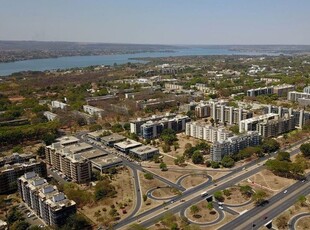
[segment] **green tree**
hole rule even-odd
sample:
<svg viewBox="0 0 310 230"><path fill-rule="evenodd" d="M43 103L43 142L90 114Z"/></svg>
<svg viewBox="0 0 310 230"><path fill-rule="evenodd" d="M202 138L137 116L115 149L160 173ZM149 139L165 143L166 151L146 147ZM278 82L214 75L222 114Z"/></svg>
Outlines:
<svg viewBox="0 0 310 230"><path fill-rule="evenodd" d="M269 153L277 151L280 147L280 143L275 140L271 138L268 138L264 140L262 144L262 148L265 153Z"/></svg>
<svg viewBox="0 0 310 230"><path fill-rule="evenodd" d="M174 142L178 140L176 134L177 133L173 130L171 129L164 129L160 136L160 139L167 145L173 145Z"/></svg>
<svg viewBox="0 0 310 230"><path fill-rule="evenodd" d="M305 206L307 199L304 195L302 195L298 197L298 202L301 206Z"/></svg>
<svg viewBox="0 0 310 230"><path fill-rule="evenodd" d="M213 161L211 161L211 167L214 168L219 168L220 166L219 162Z"/></svg>
<svg viewBox="0 0 310 230"><path fill-rule="evenodd" d="M215 207L213 207L213 203L212 202L208 202L207 208L210 210L211 210Z"/></svg>
<svg viewBox="0 0 310 230"><path fill-rule="evenodd" d="M145 173L144 175L145 179L150 180L154 179L153 175L150 173Z"/></svg>
<svg viewBox="0 0 310 230"><path fill-rule="evenodd" d="M159 168L163 171L167 171L167 167L166 163L162 162L161 162L159 167L161 167Z"/></svg>
<svg viewBox="0 0 310 230"><path fill-rule="evenodd" d="M197 152L196 150L192 156L192 162L195 164L202 164L204 163L204 159L202 154L201 154L199 150L197 150Z"/></svg>
<svg viewBox="0 0 310 230"><path fill-rule="evenodd" d="M197 205L193 205L190 207L190 211L193 216L195 216L200 210L200 209Z"/></svg>
<svg viewBox="0 0 310 230"><path fill-rule="evenodd" d="M259 190L255 192L252 197L254 202L255 202L256 205L258 205L262 203L265 199L267 196L266 192L263 191L263 190Z"/></svg>
<svg viewBox="0 0 310 230"><path fill-rule="evenodd" d="M37 155L41 157L44 157L45 155L45 147L44 146L40 146L37 151Z"/></svg>
<svg viewBox="0 0 310 230"><path fill-rule="evenodd" d="M302 144L300 147L300 150L305 157L310 157L310 143L304 143L306 144Z"/></svg>
<svg viewBox="0 0 310 230"><path fill-rule="evenodd" d="M233 161L235 160L230 157L231 156L225 155L222 160L221 162L222 166L226 168L230 168L234 166L235 162Z"/></svg>
<svg viewBox="0 0 310 230"><path fill-rule="evenodd" d="M215 199L222 202L223 200L224 202L224 199L222 191L216 191L216 193L215 191L213 195Z"/></svg>
<svg viewBox="0 0 310 230"><path fill-rule="evenodd" d="M237 125L233 125L235 126L232 126L228 129L231 131L235 134L239 134L239 126Z"/></svg>
<svg viewBox="0 0 310 230"><path fill-rule="evenodd" d="M14 223L11 227L10 229L15 230L26 230L29 228L30 224L27 222L23 220L21 220L14 222Z"/></svg>
<svg viewBox="0 0 310 230"><path fill-rule="evenodd" d="M148 198L146 194L143 194L143 201L145 202L147 199Z"/></svg>
<svg viewBox="0 0 310 230"><path fill-rule="evenodd" d="M176 160L175 158L174 163L177 165L183 165L185 162L185 157L183 156L178 156L180 155L176 156Z"/></svg>
<svg viewBox="0 0 310 230"><path fill-rule="evenodd" d="M290 154L287 152L278 152L276 159L279 161L286 161L290 162Z"/></svg>
<svg viewBox="0 0 310 230"><path fill-rule="evenodd" d="M252 192L252 188L248 185L244 185L246 186L240 186L240 188L239 188L241 193L243 196L247 196L247 197L251 196L253 191Z"/></svg>

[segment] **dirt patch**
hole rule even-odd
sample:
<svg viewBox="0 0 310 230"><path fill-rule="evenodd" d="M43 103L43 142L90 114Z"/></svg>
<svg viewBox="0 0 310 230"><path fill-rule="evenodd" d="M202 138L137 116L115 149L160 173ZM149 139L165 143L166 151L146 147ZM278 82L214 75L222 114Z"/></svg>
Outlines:
<svg viewBox="0 0 310 230"><path fill-rule="evenodd" d="M190 188L198 185L202 183L207 181L208 179L205 175L197 174L193 174L188 176L183 179L181 185L187 189L188 188Z"/></svg>
<svg viewBox="0 0 310 230"><path fill-rule="evenodd" d="M168 171L161 171L161 169L157 168L148 168L148 170L159 176L166 178L168 180L173 181L171 182L176 182L178 178L186 174L186 171L184 174L184 172L169 170L169 169L168 167Z"/></svg>
<svg viewBox="0 0 310 230"><path fill-rule="evenodd" d="M117 174L113 176L112 183L115 186L117 193L115 197L102 200L90 205L87 205L80 209L79 211L86 216L92 221L97 224L102 224L106 226L112 223L118 219L122 219L129 215L132 210L133 210L134 206L134 187L131 172L127 168L119 169ZM118 214L118 215L113 216L109 213L114 206Z"/></svg>
<svg viewBox="0 0 310 230"><path fill-rule="evenodd" d="M219 215L217 211L215 211L215 209L210 210L207 208L208 202L204 200L196 204L196 205L199 209L199 211L198 213L194 215L190 212L190 208L187 208L186 211L186 215L189 219L193 221L198 222L204 223L205 222L209 222L213 221L217 219Z"/></svg>
<svg viewBox="0 0 310 230"><path fill-rule="evenodd" d="M296 230L303 230L310 229L310 224L309 226L310 221L310 217L309 216L307 217L301 218L296 224Z"/></svg>
<svg viewBox="0 0 310 230"><path fill-rule="evenodd" d="M256 185L264 187L269 190L272 191L276 191L281 190L296 182L295 180L281 177L275 175L270 171L265 169L251 177L250 176L250 180L256 184Z"/></svg>
<svg viewBox="0 0 310 230"><path fill-rule="evenodd" d="M252 198L250 198L243 196L239 189L240 188L234 187L226 189L229 190L230 194L229 196L225 196L224 194L225 200L225 204L242 204L250 200Z"/></svg>
<svg viewBox="0 0 310 230"><path fill-rule="evenodd" d="M154 179L148 180L144 178L144 173L140 172L138 174L140 179L141 193L142 195L146 195L147 191L151 189L152 188L160 187L164 187L167 186L167 185L160 181L156 179ZM140 209L138 213L141 213L157 206L163 203L165 201L158 201L147 198L147 200L142 202L141 208Z"/></svg>
<svg viewBox="0 0 310 230"><path fill-rule="evenodd" d="M154 197L163 198L167 198L175 196L179 194L179 191L173 188L167 187L163 188L159 188L154 191L152 192L154 193L152 193Z"/></svg>

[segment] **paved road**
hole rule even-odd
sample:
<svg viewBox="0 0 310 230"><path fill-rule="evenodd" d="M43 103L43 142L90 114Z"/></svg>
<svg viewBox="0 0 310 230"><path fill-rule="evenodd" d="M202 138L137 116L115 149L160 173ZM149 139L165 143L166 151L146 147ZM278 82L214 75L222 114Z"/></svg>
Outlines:
<svg viewBox="0 0 310 230"><path fill-rule="evenodd" d="M288 193L281 192L269 199L269 204L266 204L264 207L260 206L255 207L230 222L219 229L220 230L229 230L238 228L239 229L257 229L267 223L294 204L297 200L300 195L306 195L310 193L310 181L309 183L310 176L308 176L306 182L299 181L295 183L286 189Z"/></svg>
<svg viewBox="0 0 310 230"><path fill-rule="evenodd" d="M290 219L288 224L289 228L289 230L295 230L295 226L298 220L304 217L309 216L310 216L310 212L306 213L301 213L296 215L292 218Z"/></svg>
<svg viewBox="0 0 310 230"><path fill-rule="evenodd" d="M169 211L162 210L167 204L158 206L145 212L138 215L130 219L123 220L114 226L117 229L138 221L140 223L147 228L157 222L157 220L163 216L167 213L177 213L194 203L196 203L202 200L201 196L197 196L169 209ZM243 180L255 174L261 170L263 166L259 166L249 171L236 177L235 177L213 189L208 190L208 194L213 194L215 191L222 190L228 187L230 187ZM218 179L217 182L218 183L223 180L233 176L237 173L242 171L243 166L244 167L248 168L257 164L259 164L263 161L276 155L275 153L264 157L235 169L230 173ZM186 199L187 197L196 193L201 190L206 188L215 183L209 182L204 183L192 189L187 190L180 196L174 200L175 202ZM140 219L146 217L152 213L160 211L161 210L160 214L155 214L151 217L146 220L141 222ZM292 147L300 144L305 142L307 140L301 140L292 145ZM292 156L298 153L300 149L296 149L290 152Z"/></svg>

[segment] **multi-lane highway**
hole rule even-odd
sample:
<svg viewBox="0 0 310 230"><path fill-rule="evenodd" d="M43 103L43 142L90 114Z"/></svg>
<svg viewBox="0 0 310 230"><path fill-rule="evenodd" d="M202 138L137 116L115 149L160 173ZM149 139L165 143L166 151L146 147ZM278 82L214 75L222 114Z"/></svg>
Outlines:
<svg viewBox="0 0 310 230"><path fill-rule="evenodd" d="M295 203L300 195L308 195L310 191L310 177L308 176L305 182L298 181L286 189L288 193L281 192L269 199L269 203L263 206L258 206L253 208L227 224L220 228L220 230L243 229L257 229L267 223L282 212L287 209Z"/></svg>
<svg viewBox="0 0 310 230"><path fill-rule="evenodd" d="M242 167L233 170L232 172L222 177L217 180L218 185L214 188L208 190L207 188L214 183L210 182L204 183L195 187L195 188L185 191L182 195L175 199L173 204L168 205L168 210L163 209L163 205L156 207L138 215L121 221L115 225L115 229L122 228L130 224L137 222L141 223L143 226L148 227L154 224L159 219L164 216L168 212L173 213L177 213L185 209L194 203L196 203L202 200L201 196L196 192L201 192L202 189L207 189L209 194L213 194L215 191L222 190L228 187L230 187L262 170L263 166L261 164L269 158L274 157L275 153L270 155L249 163L243 167L246 167L248 171L246 172L242 171ZM298 147L290 152L292 156L293 155L297 154L299 151ZM305 140L300 140L293 145L292 148L300 144L305 142ZM185 200L183 199L188 199L186 202L179 203L178 201ZM221 184L219 184L223 181L226 181ZM191 197L190 199L187 198Z"/></svg>
<svg viewBox="0 0 310 230"><path fill-rule="evenodd" d="M259 172L262 168L262 163L275 155L275 153L251 162L238 168L234 169L229 173L217 180L216 184L209 180L193 188L186 190L180 184L174 183L164 178L157 175L135 163L123 158L124 165L125 165L132 169L136 174L134 175L137 198L136 205L133 212L126 218L122 220L114 226L115 229L119 229L136 222L140 223L146 227L150 226L157 222L160 218L168 212L173 213L177 213L187 208L191 205L200 201L203 199L200 195L201 192L207 190L209 194L213 194L215 191L222 190L228 187L230 187L247 178ZM136 215L141 205L141 196L139 184L139 180L137 174L138 170L151 173L156 178L170 186L178 189L182 191L182 195L173 198L168 202L146 211L138 215ZM95 145L93 146L110 154L112 153L99 146ZM300 140L293 145L293 147L305 142L305 140ZM257 221L257 226L264 224L268 218L263 221ZM292 149L291 155L298 153L299 149ZM246 213L249 220L250 213ZM212 185L216 185L215 187L209 187ZM247 169L243 171L244 167Z"/></svg>

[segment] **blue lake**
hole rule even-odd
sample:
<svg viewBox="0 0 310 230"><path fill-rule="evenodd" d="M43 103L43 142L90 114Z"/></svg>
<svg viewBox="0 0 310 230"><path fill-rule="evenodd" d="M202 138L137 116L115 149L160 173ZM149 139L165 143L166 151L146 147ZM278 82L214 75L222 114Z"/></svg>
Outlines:
<svg viewBox="0 0 310 230"><path fill-rule="evenodd" d="M60 69L68 69L76 67L84 67L94 65L113 65L114 63L121 64L130 62L135 63L144 63L140 60L134 60L134 58L153 57L185 56L206 55L263 55L261 54L269 55L269 53L246 52L234 51L226 49L208 48L189 48L187 49L177 49L171 52L150 52L130 54L107 55L93 56L77 56L54 58L41 59L37 59L21 61L6 63L0 63L0 76L4 76L9 75L15 72L26 71L28 70L35 71L53 70ZM272 55L278 55L273 53L272 53Z"/></svg>

